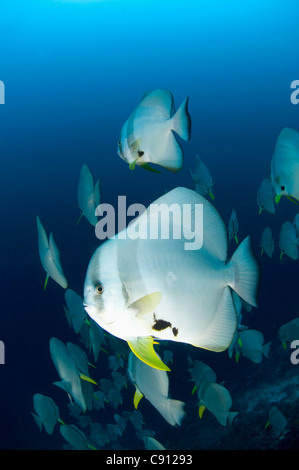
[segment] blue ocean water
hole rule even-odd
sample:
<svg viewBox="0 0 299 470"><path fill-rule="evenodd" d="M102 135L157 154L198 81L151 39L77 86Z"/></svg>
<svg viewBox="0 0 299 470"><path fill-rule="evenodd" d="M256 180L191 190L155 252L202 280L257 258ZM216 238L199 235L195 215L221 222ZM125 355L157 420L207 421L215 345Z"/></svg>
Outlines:
<svg viewBox="0 0 299 470"><path fill-rule="evenodd" d="M298 444L298 396L291 397L293 378L298 376L299 367L292 364L277 337L279 327L297 316L299 302L298 262L285 257L281 263L277 246L272 260L260 255L259 241L263 228L270 225L277 243L281 224L287 220L292 221L299 208L283 197L274 216L264 212L259 216L256 195L260 182L270 175L270 163L278 134L284 126L298 129L299 107L291 103L291 81L298 79L298 5L296 1L268 1L134 0L72 1L46 0L2 0L0 7L0 79L5 85L5 104L0 106L1 206L1 301L0 339L5 343L5 364L0 365L0 447L4 449L60 449L65 443L57 427L52 436L39 431L31 415L33 393L42 393L53 397L67 422L67 396L52 383L59 379L49 354L49 340L53 335L65 342L79 340L66 321L64 313L64 290L52 280L43 291L45 274L40 263L37 242L36 215L40 216L47 232L53 232L61 253L62 264L71 288L81 295L88 262L98 243L92 228L85 219L75 226L80 213L77 203L77 188L80 169L85 162L96 177L101 177L102 201L116 205L118 195L126 195L128 203L138 202L147 205L167 191L179 186L194 187L187 168L193 167L196 152L201 156L211 172L214 182L215 206L227 224L233 207L238 213L240 241L249 234L262 271L258 308L244 315L244 324L262 332L266 342L272 341L271 354L260 365L243 358L238 364L225 353L212 353L180 344L173 345L175 371L170 380L171 395L186 402L188 412L181 428L171 428L145 400L140 405L147 428L156 432L156 438L169 449L248 448L295 448ZM193 129L190 142L180 142L184 151L184 167L176 175L165 170L159 175L137 168L132 172L117 154L117 143L122 125L145 92L162 87L172 92L177 106L188 96ZM224 428L207 412L200 421L187 363L187 355L209 364L231 393L238 419L232 426ZM289 434L282 440L275 439L264 427L272 404L279 407L291 421ZM143 448L132 428L119 444L123 448ZM104 415L92 414L93 420L106 424L113 422L114 410L107 405ZM94 375L108 377L107 360L105 354L99 357ZM133 386L126 391L123 407L132 410L134 390ZM288 379L290 384L287 398L278 392ZM254 396L257 403L251 414L246 411Z"/></svg>

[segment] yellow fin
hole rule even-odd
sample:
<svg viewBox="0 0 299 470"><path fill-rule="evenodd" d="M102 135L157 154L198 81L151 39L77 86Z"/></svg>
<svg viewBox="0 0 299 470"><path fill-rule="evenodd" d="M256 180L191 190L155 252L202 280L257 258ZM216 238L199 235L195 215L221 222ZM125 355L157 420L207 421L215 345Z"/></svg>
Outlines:
<svg viewBox="0 0 299 470"><path fill-rule="evenodd" d="M265 425L265 429L267 429L270 424L270 420L268 420Z"/></svg>
<svg viewBox="0 0 299 470"><path fill-rule="evenodd" d="M49 278L49 274L47 273L44 285L44 290L45 292L48 282Z"/></svg>
<svg viewBox="0 0 299 470"><path fill-rule="evenodd" d="M204 405L201 405L199 408L199 417L201 420L204 411L206 408Z"/></svg>
<svg viewBox="0 0 299 470"><path fill-rule="evenodd" d="M152 167L147 163L143 163L139 165L141 168L142 166L142 168L155 173L161 174L162 173L158 170Z"/></svg>
<svg viewBox="0 0 299 470"><path fill-rule="evenodd" d="M140 401L143 396L143 394L136 388L135 394L134 395L134 399L133 401L135 409L137 409L138 405Z"/></svg>
<svg viewBox="0 0 299 470"><path fill-rule="evenodd" d="M156 341L155 343L153 339L150 335L149 337L139 337L134 341L127 341L130 348L135 355L142 361L151 367L161 370L170 371L170 370L162 361L156 353L154 349L153 344L158 344Z"/></svg>
<svg viewBox="0 0 299 470"><path fill-rule="evenodd" d="M83 212L81 212L80 216L76 224L77 225L78 225L83 215Z"/></svg>
<svg viewBox="0 0 299 470"><path fill-rule="evenodd" d="M80 376L81 379L94 384L97 385L98 385L97 382L94 381L94 380L87 376L81 373Z"/></svg>
<svg viewBox="0 0 299 470"><path fill-rule="evenodd" d="M287 349L287 345L286 342L283 342L282 344L284 349L286 350Z"/></svg>
<svg viewBox="0 0 299 470"><path fill-rule="evenodd" d="M88 443L87 447L92 450L99 450L97 448L89 444Z"/></svg>
<svg viewBox="0 0 299 470"><path fill-rule="evenodd" d="M134 170L135 168L135 164L136 166L137 159L133 160L135 161L130 162L129 167L130 170Z"/></svg>
<svg viewBox="0 0 299 470"><path fill-rule="evenodd" d="M295 198L288 195L287 197L286 195L287 199L288 199L292 202L296 204L298 204L298 200Z"/></svg>
<svg viewBox="0 0 299 470"><path fill-rule="evenodd" d="M101 347L100 346L100 350L105 353L109 355L109 352L103 348Z"/></svg>
<svg viewBox="0 0 299 470"><path fill-rule="evenodd" d="M197 387L195 384L194 386L191 393L193 395L197 389Z"/></svg>
<svg viewBox="0 0 299 470"><path fill-rule="evenodd" d="M154 292L156 293L149 294L139 299L130 305L129 308L132 309L137 310L139 315L142 315L150 313L154 311L154 310L160 302L162 296L161 292Z"/></svg>

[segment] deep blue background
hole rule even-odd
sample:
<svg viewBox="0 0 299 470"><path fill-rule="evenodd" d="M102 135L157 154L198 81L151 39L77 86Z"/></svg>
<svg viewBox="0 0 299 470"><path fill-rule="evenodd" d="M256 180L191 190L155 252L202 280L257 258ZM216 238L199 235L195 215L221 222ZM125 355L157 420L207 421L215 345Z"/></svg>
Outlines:
<svg viewBox="0 0 299 470"><path fill-rule="evenodd" d="M258 214L256 193L261 180L270 175L270 163L276 139L283 126L299 130L299 106L290 104L291 82L298 78L298 18L299 6L297 1L165 0L74 2L47 0L26 1L2 0L0 6L0 78L5 84L7 104L0 106L1 278L0 339L6 343L6 364L0 367L0 447L11 449L52 448L61 446L62 438L39 433L30 415L33 394L38 392L61 398L60 391L51 385L57 376L49 354L48 342L52 335L64 341L77 341L68 326L63 311L64 291L50 279L46 292L43 291L44 273L40 263L37 246L36 217L38 213L47 232L52 231L61 252L62 264L70 287L81 294L88 261L98 243L92 227L84 219L76 226L79 215L76 196L79 173L83 163L87 164L96 178L101 177L103 202L116 203L118 195L127 195L128 203L137 202L147 205L168 190L180 185L194 188L187 168L193 166L196 152L200 155L210 170L214 180L215 205L227 224L232 208L236 209L240 224L239 239L250 234L262 267L259 308L246 317L246 324L262 331L266 341L275 340L279 326L297 315L299 300L298 262L286 259L280 264L278 248L272 260L260 257L259 240L264 227L270 224L277 242L281 223L292 219L299 209L289 201L282 199L274 216L266 213ZM121 126L144 93L155 88L165 88L172 91L177 108L187 95L193 128L191 142L182 142L185 158L183 170L175 175L164 170L160 176L137 168L133 173L118 156L116 149ZM234 373L231 362L225 361L221 375ZM218 368L219 355L210 355L210 366ZM202 359L200 351L192 349L192 357ZM179 388L174 393L180 397Z"/></svg>

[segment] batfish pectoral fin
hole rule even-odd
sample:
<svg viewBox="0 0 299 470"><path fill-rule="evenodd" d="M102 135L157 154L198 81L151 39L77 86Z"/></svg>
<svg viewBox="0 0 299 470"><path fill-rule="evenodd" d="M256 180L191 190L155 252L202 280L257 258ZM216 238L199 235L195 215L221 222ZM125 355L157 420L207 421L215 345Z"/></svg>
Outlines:
<svg viewBox="0 0 299 470"><path fill-rule="evenodd" d="M140 315L144 315L153 312L156 307L160 303L162 295L161 292L154 292L156 293L149 294L139 299L130 305L129 308L137 311L139 316Z"/></svg>
<svg viewBox="0 0 299 470"><path fill-rule="evenodd" d="M197 389L197 385L194 385L194 386L191 393L193 395Z"/></svg>
<svg viewBox="0 0 299 470"><path fill-rule="evenodd" d="M142 361L151 367L161 370L170 371L170 370L162 361L156 353L153 346L157 342L154 342L153 337L149 336L150 337L139 337L135 340L131 341L127 341L130 348L135 355Z"/></svg>
<svg viewBox="0 0 299 470"><path fill-rule="evenodd" d="M141 138L137 139L132 142L130 142L129 147L130 145L130 150L133 152L137 152L140 146L141 139L139 139Z"/></svg>
<svg viewBox="0 0 299 470"><path fill-rule="evenodd" d="M162 173L158 170L152 167L147 163L143 163L139 165L141 168L142 166L142 168L155 173L161 174Z"/></svg>
<svg viewBox="0 0 299 470"><path fill-rule="evenodd" d="M97 382L94 381L94 380L87 376L81 373L80 376L81 379L85 381L89 382L93 384L98 385Z"/></svg>
<svg viewBox="0 0 299 470"><path fill-rule="evenodd" d="M213 199L214 201L214 196L212 192L210 191L209 190L208 194L212 201Z"/></svg>
<svg viewBox="0 0 299 470"><path fill-rule="evenodd" d="M143 396L143 395L136 387L136 391L135 392L133 401L135 409L139 408L138 407L138 405L140 401Z"/></svg>
<svg viewBox="0 0 299 470"><path fill-rule="evenodd" d="M268 420L265 425L265 429L267 429L270 425L271 424L270 420Z"/></svg>
<svg viewBox="0 0 299 470"><path fill-rule="evenodd" d="M281 194L277 194L275 198L275 203L278 204L279 203L282 196Z"/></svg>
<svg viewBox="0 0 299 470"><path fill-rule="evenodd" d="M206 408L204 405L201 405L199 408L199 417L201 420L204 411Z"/></svg>

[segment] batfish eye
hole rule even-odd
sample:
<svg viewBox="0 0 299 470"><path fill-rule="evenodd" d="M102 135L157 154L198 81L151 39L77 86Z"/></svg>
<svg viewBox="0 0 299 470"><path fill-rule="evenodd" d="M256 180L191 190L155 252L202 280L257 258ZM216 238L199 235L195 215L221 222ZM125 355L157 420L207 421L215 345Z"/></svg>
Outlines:
<svg viewBox="0 0 299 470"><path fill-rule="evenodd" d="M96 289L96 293L100 295L104 292L104 288L102 284L98 284L100 285L97 285L95 291Z"/></svg>
<svg viewBox="0 0 299 470"><path fill-rule="evenodd" d="M120 149L121 145L121 141L118 142L118 146Z"/></svg>
<svg viewBox="0 0 299 470"><path fill-rule="evenodd" d="M138 150L138 156L140 157L144 155L144 152L140 150Z"/></svg>
<svg viewBox="0 0 299 470"><path fill-rule="evenodd" d="M281 186L281 190L284 191L285 190L285 186Z"/></svg>

